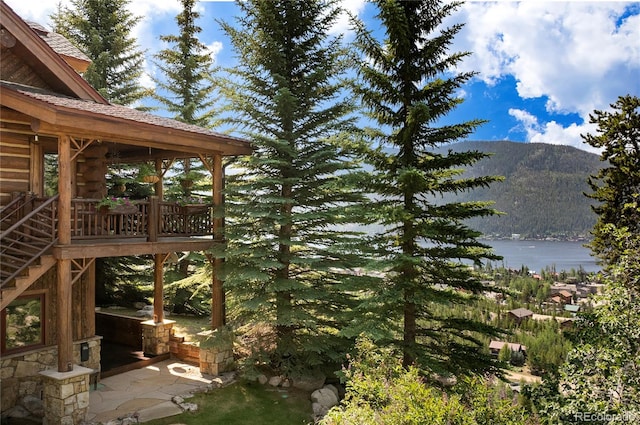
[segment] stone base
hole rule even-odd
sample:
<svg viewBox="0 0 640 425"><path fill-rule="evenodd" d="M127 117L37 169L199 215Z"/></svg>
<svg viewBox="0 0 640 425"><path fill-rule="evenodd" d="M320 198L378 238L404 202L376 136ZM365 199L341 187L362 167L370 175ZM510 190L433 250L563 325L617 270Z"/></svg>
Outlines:
<svg viewBox="0 0 640 425"><path fill-rule="evenodd" d="M215 375L219 375L223 373L235 370L235 365L233 353L233 342L215 345L215 347L207 346L201 342L199 356L199 364L200 372L204 374ZM201 340L208 338L217 331L205 331L198 334Z"/></svg>
<svg viewBox="0 0 640 425"><path fill-rule="evenodd" d="M44 397L45 415L43 425L73 425L81 423L86 420L89 407L89 376L95 370L76 365L71 372L58 372L54 370L46 370L39 373L43 376L44 386Z"/></svg>
<svg viewBox="0 0 640 425"><path fill-rule="evenodd" d="M170 339L172 327L175 321L169 320L163 320L163 322L157 323L152 320L142 322L143 346L143 350L145 354L154 355L158 355L165 354L170 352Z"/></svg>

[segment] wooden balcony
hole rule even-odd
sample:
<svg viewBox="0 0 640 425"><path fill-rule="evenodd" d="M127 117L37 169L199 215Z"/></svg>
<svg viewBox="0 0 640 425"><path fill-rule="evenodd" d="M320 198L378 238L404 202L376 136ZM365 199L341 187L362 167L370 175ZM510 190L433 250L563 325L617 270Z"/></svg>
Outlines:
<svg viewBox="0 0 640 425"><path fill-rule="evenodd" d="M199 251L209 249L214 244L214 230L213 207L207 204L180 206L173 202L165 202L153 197L147 200L136 200L127 208L118 208L109 211L99 207L99 199L76 198L71 200L71 218L70 222L71 244L54 243L50 251L55 259L89 258L167 253L178 251ZM51 202L46 197L33 200L35 206L47 203L50 209L54 225L47 227L47 233L52 233L48 239L57 241L57 220L58 199ZM6 221L18 222L31 212L24 209L18 209L10 216L4 210ZM36 236L32 228L30 238ZM3 227L7 227L11 224L3 222Z"/></svg>

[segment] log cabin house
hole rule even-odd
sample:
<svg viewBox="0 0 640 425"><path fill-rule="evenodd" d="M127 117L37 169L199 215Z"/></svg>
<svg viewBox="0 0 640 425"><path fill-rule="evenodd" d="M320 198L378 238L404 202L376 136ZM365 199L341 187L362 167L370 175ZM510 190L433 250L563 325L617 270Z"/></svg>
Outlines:
<svg viewBox="0 0 640 425"><path fill-rule="evenodd" d="M223 157L252 154L251 145L243 140L218 134L206 129L109 103L80 76L91 62L65 39L35 24L26 22L2 1L0 13L0 209L1 252L0 265L0 296L2 315L0 373L3 412L17 403L20 397L31 395L44 398L47 423L80 423L88 408L88 382L100 372L101 336L96 334L95 289L95 258L152 255L154 259L154 300L153 319L146 322L144 349L152 354L166 353L163 305L163 263L171 253L178 251L203 251L222 241L222 217L212 211L222 211ZM107 192L105 174L114 157L122 163L133 164L145 162L153 165L161 177L176 159L191 158L199 159L211 173L213 205L194 216L179 210L175 203L163 202L163 179L154 184L154 196L137 203L132 211L111 213L101 211L97 205ZM221 283L215 276L216 259L210 259L215 264L212 285L212 330L224 324L224 294ZM44 196L44 155L58 156L58 193L49 197ZM8 323L15 323L17 314L23 326L8 333ZM75 389L71 395L65 394L70 385Z"/></svg>

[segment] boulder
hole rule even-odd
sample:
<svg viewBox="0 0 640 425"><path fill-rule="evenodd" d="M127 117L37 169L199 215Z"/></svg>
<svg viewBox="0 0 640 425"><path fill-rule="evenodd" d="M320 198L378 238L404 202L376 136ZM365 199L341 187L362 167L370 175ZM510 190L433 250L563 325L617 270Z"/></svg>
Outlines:
<svg viewBox="0 0 640 425"><path fill-rule="evenodd" d="M268 383L270 386L277 387L282 383L282 378L279 376L274 376L270 378L269 377Z"/></svg>
<svg viewBox="0 0 640 425"><path fill-rule="evenodd" d="M257 381L261 384L263 385L266 384L268 382L268 378L263 374L261 374L257 377Z"/></svg>
<svg viewBox="0 0 640 425"><path fill-rule="evenodd" d="M325 387L315 391L311 395L311 399L312 403L318 403L324 407L325 407L327 411L332 407L338 404L339 400L337 394L329 388Z"/></svg>
<svg viewBox="0 0 640 425"><path fill-rule="evenodd" d="M314 391L323 387L326 379L325 375L319 374L312 376L301 376L293 379L293 387L305 391Z"/></svg>

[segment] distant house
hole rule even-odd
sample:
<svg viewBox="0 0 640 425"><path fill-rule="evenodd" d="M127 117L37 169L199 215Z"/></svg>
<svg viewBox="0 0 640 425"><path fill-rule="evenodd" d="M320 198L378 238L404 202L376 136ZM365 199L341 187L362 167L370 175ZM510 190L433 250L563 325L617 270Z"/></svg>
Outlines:
<svg viewBox="0 0 640 425"><path fill-rule="evenodd" d="M552 292L551 296L554 297L559 297L559 298L563 304L571 304L573 300L573 293L565 289L561 290L556 292Z"/></svg>
<svg viewBox="0 0 640 425"><path fill-rule="evenodd" d="M528 319L533 317L533 312L527 309L523 308L517 308L519 309L515 309L508 312L509 317L516 321L519 325L523 320Z"/></svg>
<svg viewBox="0 0 640 425"><path fill-rule="evenodd" d="M576 304L567 304L565 305L564 306L564 311L570 312L571 314L575 316L580 310L581 306Z"/></svg>
<svg viewBox="0 0 640 425"><path fill-rule="evenodd" d="M497 356L506 344L510 348L512 352L521 352L526 355L526 346L518 343L510 343L501 341L491 340L489 345L489 349L492 355Z"/></svg>

